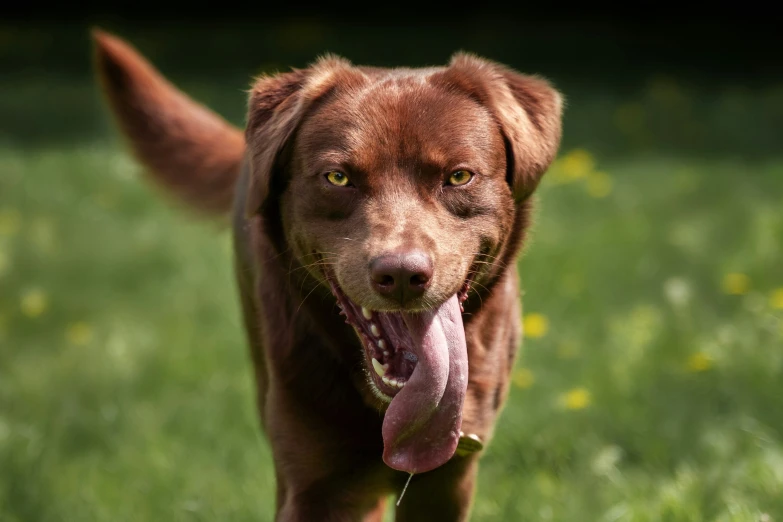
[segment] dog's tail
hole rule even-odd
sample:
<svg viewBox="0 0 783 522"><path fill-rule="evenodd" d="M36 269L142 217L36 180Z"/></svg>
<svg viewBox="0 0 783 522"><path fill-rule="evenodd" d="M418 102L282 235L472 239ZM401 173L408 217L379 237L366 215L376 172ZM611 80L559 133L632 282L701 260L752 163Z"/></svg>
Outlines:
<svg viewBox="0 0 783 522"><path fill-rule="evenodd" d="M98 29L93 29L97 73L105 95L117 122L138 159L147 169L151 178L180 200L203 214L226 215L230 208L245 149L244 134L216 114L191 99L169 82L129 44Z"/></svg>

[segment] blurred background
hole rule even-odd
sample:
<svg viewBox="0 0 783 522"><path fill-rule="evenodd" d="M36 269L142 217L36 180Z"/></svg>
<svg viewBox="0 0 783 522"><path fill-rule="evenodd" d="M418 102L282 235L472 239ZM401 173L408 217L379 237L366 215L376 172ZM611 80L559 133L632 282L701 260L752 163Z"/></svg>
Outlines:
<svg viewBox="0 0 783 522"><path fill-rule="evenodd" d="M142 3L129 10L74 6L66 13L29 13L0 19L0 521L273 520L274 478L270 453L254 411L254 386L231 271L229 233L183 213L140 179L141 171L122 146L92 79L89 28L94 23L130 41L179 87L241 127L252 76L304 66L328 51L361 65L443 65L456 50L467 50L551 80L567 96L562 149L539 190L536 223L519 268L524 283L526 339L513 375L510 399L483 462L472 520L635 521L783 521L783 66L779 32L770 19L660 17L570 16L561 13L426 15L398 6L362 18L321 14L304 7L288 12L167 13Z"/></svg>

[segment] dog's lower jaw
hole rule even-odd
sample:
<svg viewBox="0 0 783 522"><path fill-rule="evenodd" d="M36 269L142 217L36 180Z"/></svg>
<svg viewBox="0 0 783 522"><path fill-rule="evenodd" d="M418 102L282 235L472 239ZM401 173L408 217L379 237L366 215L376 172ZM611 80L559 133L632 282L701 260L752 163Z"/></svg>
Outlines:
<svg viewBox="0 0 783 522"><path fill-rule="evenodd" d="M375 383L372 375L370 370L365 370L364 374L365 372L367 386L374 397L378 399L382 403L382 407L378 409L386 410L386 406L391 403L393 397L387 395L380 390Z"/></svg>

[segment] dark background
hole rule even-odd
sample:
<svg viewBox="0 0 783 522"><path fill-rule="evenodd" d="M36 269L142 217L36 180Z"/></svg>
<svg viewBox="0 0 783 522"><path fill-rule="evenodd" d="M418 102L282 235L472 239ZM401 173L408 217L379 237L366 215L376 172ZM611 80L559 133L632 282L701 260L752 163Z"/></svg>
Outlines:
<svg viewBox="0 0 783 522"><path fill-rule="evenodd" d="M760 82L782 78L780 29L772 13L751 15L718 11L697 16L678 13L667 17L654 10L641 8L634 14L600 14L582 15L550 13L532 10L527 13L459 15L406 14L380 11L363 15L310 14L314 10L304 6L296 13L279 8L271 13L258 9L224 10L218 13L191 11L185 13L165 12L140 2L132 11L80 5L63 14L12 12L3 23L28 36L42 30L50 34L49 42L27 46L23 40L12 55L3 56L3 65L9 73L30 68L29 58L37 58L37 66L53 72L84 73L86 67L79 43L86 43L86 28L96 25L129 33L143 32L151 39L178 36L183 38L165 50L164 56L176 61L182 72L216 71L238 67L254 68L269 58L257 53L274 51L300 66L313 58L306 53L313 42L320 41L331 52L348 55L356 62L372 62L384 65L439 63L456 48L463 48L530 69L599 85L611 79L631 87L652 70L683 75L695 81L724 80ZM287 38L291 26L307 27L312 31Z"/></svg>
<svg viewBox="0 0 783 522"><path fill-rule="evenodd" d="M361 16L344 8L342 13L320 7L274 8L223 7L219 13L196 8L178 11L147 2L126 6L75 5L61 13L41 9L27 12L18 4L0 24L0 87L8 92L0 98L0 141L32 143L88 140L109 130L91 80L89 28L96 25L126 38L177 84L181 85L239 125L244 119L244 94L254 74L305 66L321 54L331 51L359 64L390 66L443 65L456 50L470 51L524 71L547 76L567 98L565 145L583 145L602 153L641 152L645 145L618 139L606 123L600 104L638 98L651 89L666 90L672 83L692 99L689 117L704 122L702 130L672 131L669 117L654 130L657 150L710 154L717 149L744 155L764 155L777 150L782 114L759 107L744 112L755 119L758 132L736 132L736 121L711 121L707 114L722 95L754 97L753 91L779 85L783 76L779 30L772 15L756 12L747 4L740 13L718 8L697 16L662 7L640 7L634 12L529 9L515 12L466 11L454 6L451 14L439 15L400 4L364 12ZM53 104L50 89L54 84L69 102ZM38 112L51 123L44 126L35 123ZM236 89L237 97L225 96L229 85ZM22 84L30 99L18 93ZM221 93L211 88L219 82Z"/></svg>

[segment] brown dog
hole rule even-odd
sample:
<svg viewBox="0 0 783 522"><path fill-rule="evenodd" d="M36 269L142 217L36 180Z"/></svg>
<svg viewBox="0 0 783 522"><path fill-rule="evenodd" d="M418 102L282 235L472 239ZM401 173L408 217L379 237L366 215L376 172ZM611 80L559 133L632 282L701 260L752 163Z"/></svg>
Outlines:
<svg viewBox="0 0 783 522"><path fill-rule="evenodd" d="M561 130L561 97L547 82L467 54L457 54L447 67L419 69L357 67L338 57L324 57L308 68L258 79L251 90L245 135L175 89L125 42L96 30L98 74L115 116L140 161L148 167L154 180L197 209L215 215L233 214L237 277L257 380L259 413L274 454L277 483L277 520L382 520L386 495L399 494L410 473L414 475L395 520L465 520L471 508L480 444L488 442L508 388L508 378L521 338L521 307L516 265L531 210L531 195L557 151Z"/></svg>

